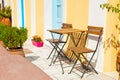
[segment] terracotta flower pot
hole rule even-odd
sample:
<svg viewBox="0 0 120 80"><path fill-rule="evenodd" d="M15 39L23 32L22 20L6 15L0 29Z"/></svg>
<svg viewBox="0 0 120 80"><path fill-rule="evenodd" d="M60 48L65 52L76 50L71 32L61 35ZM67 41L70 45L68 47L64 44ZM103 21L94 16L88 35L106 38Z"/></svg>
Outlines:
<svg viewBox="0 0 120 80"><path fill-rule="evenodd" d="M25 57L25 53L24 53L23 49L12 49L8 50L10 54L15 55L22 55L20 56Z"/></svg>
<svg viewBox="0 0 120 80"><path fill-rule="evenodd" d="M11 26L11 22L9 18L3 18L1 22L3 24L5 24L10 27Z"/></svg>

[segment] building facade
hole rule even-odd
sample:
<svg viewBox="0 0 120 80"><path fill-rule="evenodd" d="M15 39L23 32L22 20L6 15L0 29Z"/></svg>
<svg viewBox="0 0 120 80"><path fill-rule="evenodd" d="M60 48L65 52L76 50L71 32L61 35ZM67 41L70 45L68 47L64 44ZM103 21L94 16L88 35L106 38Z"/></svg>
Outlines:
<svg viewBox="0 0 120 80"><path fill-rule="evenodd" d="M112 47L108 48L107 50L103 47L104 43L111 35L112 34L116 35L116 37L119 37L119 34L115 33L116 31L114 26L116 25L118 21L116 17L117 17L117 15L113 13L108 13L100 8L100 4L104 3L107 1L105 0L64 0L8 0L8 2L12 9L12 24L13 26L22 27L26 27L28 30L28 34L29 38L36 34L40 35L46 44L48 43L44 40L47 38L50 38L51 36L47 30L48 29L60 28L62 22L63 23L71 23L73 26L73 28L83 29L87 29L87 26L90 25L96 26L100 26L104 27L104 33L102 37L102 40L99 47L100 47L99 54L95 57L99 56L97 61L96 68L98 71L103 72L109 72L116 71L116 58L117 50ZM110 0L109 2L112 4L117 4L118 1L116 0ZM114 22L111 20L115 20Z"/></svg>

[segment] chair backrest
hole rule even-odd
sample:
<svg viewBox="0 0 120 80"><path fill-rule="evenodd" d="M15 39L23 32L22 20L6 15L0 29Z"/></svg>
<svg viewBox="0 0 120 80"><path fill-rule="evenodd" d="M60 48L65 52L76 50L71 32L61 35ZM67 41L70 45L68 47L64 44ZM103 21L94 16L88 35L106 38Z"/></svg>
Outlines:
<svg viewBox="0 0 120 80"><path fill-rule="evenodd" d="M88 26L88 34L92 34L101 36L103 31L103 27L90 26Z"/></svg>
<svg viewBox="0 0 120 80"><path fill-rule="evenodd" d="M63 23L61 28L64 29L68 28L72 28L72 24L64 23Z"/></svg>
<svg viewBox="0 0 120 80"><path fill-rule="evenodd" d="M92 47L92 45L95 46L94 49L96 51L98 47L100 40L101 35L102 36L103 31L103 27L92 26L88 26L87 36L86 40L91 39L94 41L91 41L90 44L93 44L89 46ZM97 42L94 44L95 43L91 43L91 42L95 41Z"/></svg>

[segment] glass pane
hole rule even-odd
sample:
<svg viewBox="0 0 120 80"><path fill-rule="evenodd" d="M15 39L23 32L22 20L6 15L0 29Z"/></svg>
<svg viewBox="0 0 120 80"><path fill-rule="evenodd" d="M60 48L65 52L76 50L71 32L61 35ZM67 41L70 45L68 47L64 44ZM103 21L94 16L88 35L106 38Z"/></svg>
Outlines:
<svg viewBox="0 0 120 80"><path fill-rule="evenodd" d="M57 18L61 18L61 5L57 5Z"/></svg>
<svg viewBox="0 0 120 80"><path fill-rule="evenodd" d="M63 1L61 0L57 0L57 3L61 3Z"/></svg>

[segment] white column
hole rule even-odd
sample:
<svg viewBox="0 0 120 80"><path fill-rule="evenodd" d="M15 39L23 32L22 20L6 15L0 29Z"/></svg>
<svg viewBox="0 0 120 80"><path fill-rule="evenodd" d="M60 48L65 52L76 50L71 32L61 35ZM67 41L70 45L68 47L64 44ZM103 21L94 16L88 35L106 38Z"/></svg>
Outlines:
<svg viewBox="0 0 120 80"><path fill-rule="evenodd" d="M89 12L88 25L97 26L105 27L105 23L106 17L105 19L106 14L105 16L105 11L100 8L100 4L105 3L105 0L89 0ZM103 69L103 63L104 59L103 61L104 57L104 52L103 45L103 41L101 41L100 44L99 48L99 52L97 53L96 58L98 58L97 61L96 65L96 69L101 72ZM104 39L103 36L102 39Z"/></svg>
<svg viewBox="0 0 120 80"><path fill-rule="evenodd" d="M18 27L21 27L22 25L22 20L21 7L21 0L17 0L17 5L16 3L17 11L17 15L18 19L17 17L18 21L17 20L18 23Z"/></svg>
<svg viewBox="0 0 120 80"><path fill-rule="evenodd" d="M4 6L9 6L8 0L4 0Z"/></svg>
<svg viewBox="0 0 120 80"><path fill-rule="evenodd" d="M11 7L12 11L11 10L12 14L14 11L14 7L12 1L13 0L10 0ZM15 22L13 18L14 17L13 13L11 16L12 20L12 25L14 25L14 21Z"/></svg>
<svg viewBox="0 0 120 80"><path fill-rule="evenodd" d="M66 0L62 0L62 8L63 12L62 10L63 17L62 15L63 19L62 17L62 22L66 22L66 14L67 12L66 5L67 7L66 3L67 5Z"/></svg>
<svg viewBox="0 0 120 80"><path fill-rule="evenodd" d="M36 29L36 18L35 13L36 15L35 2L37 0L31 0L31 34L34 35L35 35Z"/></svg>
<svg viewBox="0 0 120 80"><path fill-rule="evenodd" d="M51 37L51 35L47 30L52 28L52 0L44 0L44 33L45 31L44 35L44 39L52 38ZM45 40L45 44L49 45L49 44L45 39L44 42Z"/></svg>

